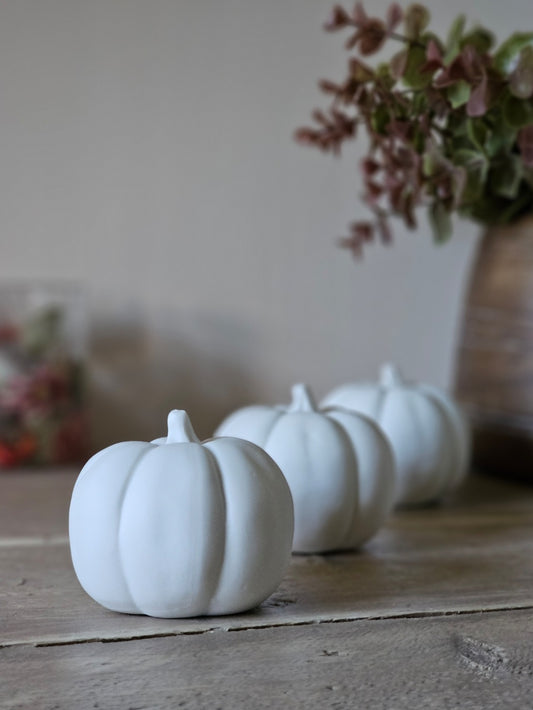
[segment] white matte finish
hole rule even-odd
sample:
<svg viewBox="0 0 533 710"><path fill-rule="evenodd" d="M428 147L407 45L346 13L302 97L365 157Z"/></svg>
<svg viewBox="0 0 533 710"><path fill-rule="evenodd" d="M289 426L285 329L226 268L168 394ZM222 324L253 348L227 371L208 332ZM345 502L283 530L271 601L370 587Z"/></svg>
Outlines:
<svg viewBox="0 0 533 710"><path fill-rule="evenodd" d="M390 446L378 426L366 417L339 410L318 411L309 389L302 385L293 387L293 403L288 407L250 406L237 411L228 417L218 428L217 436L238 436L253 442L264 448L280 466L288 481L293 497L295 513L295 527L293 547L294 552L316 553L357 547L373 535L384 522L392 507L394 498L394 462Z"/></svg>
<svg viewBox="0 0 533 710"><path fill-rule="evenodd" d="M436 387L406 381L394 366L388 365L383 368L380 381L376 383L353 383L344 385L334 390L323 400L322 405L341 407L367 415L380 424L392 444L398 469L396 498L399 505L417 505L437 500L460 483L466 474L470 457L470 432L465 418L452 399Z"/></svg>
<svg viewBox="0 0 533 710"><path fill-rule="evenodd" d="M276 589L283 576L290 557L293 529L293 508L290 491L280 469L264 451L249 442L233 438L215 439L200 444L184 411L169 414L169 436L154 442L123 442L104 449L88 461L75 484L70 507L69 526L72 561L80 583L92 598L110 610L161 617L185 617L242 612L257 605Z"/></svg>

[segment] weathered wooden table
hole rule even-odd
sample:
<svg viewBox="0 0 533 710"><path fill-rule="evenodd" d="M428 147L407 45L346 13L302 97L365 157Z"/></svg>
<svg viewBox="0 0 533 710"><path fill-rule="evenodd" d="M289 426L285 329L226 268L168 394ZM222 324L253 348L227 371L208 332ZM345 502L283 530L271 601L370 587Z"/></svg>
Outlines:
<svg viewBox="0 0 533 710"><path fill-rule="evenodd" d="M116 614L100 608L80 588L71 567L67 535L68 504L75 477L73 470L8 474L0 476L0 708L28 708L39 710L198 708L226 709L285 708L385 709L442 708L533 708L533 488L472 476L463 489L440 507L395 513L387 526L360 553L295 557L280 589L258 609L244 615L183 620L166 620Z"/></svg>

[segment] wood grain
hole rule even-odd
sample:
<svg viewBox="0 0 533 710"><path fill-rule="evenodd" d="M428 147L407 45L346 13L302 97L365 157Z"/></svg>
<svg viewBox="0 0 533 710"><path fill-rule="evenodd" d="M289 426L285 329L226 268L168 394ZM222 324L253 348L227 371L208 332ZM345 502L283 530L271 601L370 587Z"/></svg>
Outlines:
<svg viewBox="0 0 533 710"><path fill-rule="evenodd" d="M359 553L322 556L294 556L288 572L278 591L257 610L239 616L181 620L165 620L118 614L102 609L83 592L74 576L67 544L0 547L0 645L25 643L44 644L99 639L136 638L153 635L188 633L213 629L230 629L341 620L418 615L496 609L533 607L533 515L531 503L523 508L524 494L520 504L502 500L501 508L481 501L469 508L449 506L397 513L386 527Z"/></svg>
<svg viewBox="0 0 533 710"><path fill-rule="evenodd" d="M396 512L382 531L360 553L323 556L295 556L280 589L258 609L238 616L171 620L116 614L100 608L82 591L73 573L66 536L68 507L75 471L20 474L0 477L0 709L5 710L165 709L170 708L208 709L314 708L386 710L460 708L471 709L533 708L533 488L472 475L463 488L440 506Z"/></svg>
<svg viewBox="0 0 533 710"><path fill-rule="evenodd" d="M68 508L71 494L78 471L78 469L68 468L52 470L48 469L16 470L0 473L0 538L17 538L21 537L43 539L58 536L66 536L68 529Z"/></svg>
<svg viewBox="0 0 533 710"><path fill-rule="evenodd" d="M475 710L527 709L532 707L533 651L529 632L532 619L530 612L507 612L428 619L367 621L319 624L312 627L290 627L246 630L232 633L217 631L195 635L132 641L124 643L92 643L41 648L17 647L0 649L0 707L4 710L81 710L98 708L128 710L182 708L189 710L220 710L276 708L353 710L357 708L406 710L456 708Z"/></svg>
<svg viewBox="0 0 533 710"><path fill-rule="evenodd" d="M0 545L54 542L58 538L66 538L68 531L68 511L72 490L79 470L73 468L47 469L21 470L0 474ZM409 512L404 521L415 520L415 525L424 525L433 518L436 511L441 521L450 516L454 518L463 511L467 516L482 511L493 513L514 515L516 511L533 514L533 488L493 478L470 475L463 486L439 506ZM402 519L394 517L393 525ZM415 512L417 517L413 518L410 512Z"/></svg>
<svg viewBox="0 0 533 710"><path fill-rule="evenodd" d="M468 292L457 360L456 388L457 396L467 407L474 425L474 458L477 465L486 470L532 478L533 448L533 295L533 218L528 218L516 225L494 228L487 233L482 242L472 272L470 287Z"/></svg>

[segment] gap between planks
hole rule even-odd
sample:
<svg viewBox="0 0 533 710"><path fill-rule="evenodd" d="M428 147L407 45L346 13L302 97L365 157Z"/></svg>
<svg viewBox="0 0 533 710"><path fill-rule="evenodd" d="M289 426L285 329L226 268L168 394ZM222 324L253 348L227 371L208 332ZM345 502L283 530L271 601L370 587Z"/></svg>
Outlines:
<svg viewBox="0 0 533 710"><path fill-rule="evenodd" d="M64 646L73 646L97 643L114 643L186 636L194 636L217 632L227 633L254 630L285 628L351 623L374 621L391 621L421 619L435 619L456 616L461 617L497 613L533 610L533 605L517 605L513 606L483 608L474 610L453 610L418 612L408 612L396 614L383 614L371 616L365 616L324 619L314 619L298 621L288 621L267 624L229 627L217 626L193 630L179 630L164 632L102 638L98 637L76 640L77 639L35 642L16 642L0 643L0 650L10 648L27 646L37 648L42 648Z"/></svg>
<svg viewBox="0 0 533 710"><path fill-rule="evenodd" d="M0 548L32 547L51 546L61 546L69 544L69 537L66 535L51 535L47 536L10 537L0 538Z"/></svg>

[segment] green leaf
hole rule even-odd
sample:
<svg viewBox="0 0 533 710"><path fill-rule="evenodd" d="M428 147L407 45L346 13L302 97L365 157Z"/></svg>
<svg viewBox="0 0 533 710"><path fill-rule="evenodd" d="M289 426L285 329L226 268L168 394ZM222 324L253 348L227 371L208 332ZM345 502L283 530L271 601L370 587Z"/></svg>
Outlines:
<svg viewBox="0 0 533 710"><path fill-rule="evenodd" d="M445 206L440 200L437 200L431 204L429 211L429 216L434 236L436 242L441 243L448 241L452 234L452 225L451 214Z"/></svg>
<svg viewBox="0 0 533 710"><path fill-rule="evenodd" d="M434 148L424 154L422 161L422 169L424 176L428 177L432 177L437 174L440 170L444 162L444 158Z"/></svg>
<svg viewBox="0 0 533 710"><path fill-rule="evenodd" d="M521 51L517 68L512 74L509 86L511 93L516 97L522 99L530 99L533 95L533 46L527 46Z"/></svg>
<svg viewBox="0 0 533 710"><path fill-rule="evenodd" d="M477 200L483 194L488 174L489 164L484 155L473 150L461 149L454 153L452 157L454 164L464 167L467 174L466 185L462 197L462 201L467 203Z"/></svg>
<svg viewBox="0 0 533 710"><path fill-rule="evenodd" d="M493 158L499 154L511 152L516 143L518 130L517 128L510 126L504 115L504 105L507 98L501 101L499 106L491 110L490 115L482 119L488 126L488 134L484 145L486 154L489 158ZM475 119L477 121L481 120Z"/></svg>
<svg viewBox="0 0 533 710"><path fill-rule="evenodd" d="M461 149L456 152L453 156L453 163L467 167L475 165L479 163L486 162L486 160L482 153L474 150L468 149Z"/></svg>
<svg viewBox="0 0 533 710"><path fill-rule="evenodd" d="M485 152L485 144L489 135L489 130L485 123L481 120L469 118L466 123L467 135L471 143L481 152Z"/></svg>
<svg viewBox="0 0 533 710"><path fill-rule="evenodd" d="M382 63L377 66L376 72L376 76L377 78L385 88L388 92L392 89L396 82L396 80L391 74L389 66L387 63Z"/></svg>
<svg viewBox="0 0 533 710"><path fill-rule="evenodd" d="M523 165L523 178L527 183L533 192L533 168Z"/></svg>
<svg viewBox="0 0 533 710"><path fill-rule="evenodd" d="M511 127L517 129L524 127L533 123L533 102L519 99L513 96L508 96L504 102L503 107L503 113L506 123Z"/></svg>
<svg viewBox="0 0 533 710"><path fill-rule="evenodd" d="M458 82L450 86L447 91L447 97L451 104L453 109L456 109L468 103L472 91L470 84L463 80L459 80Z"/></svg>
<svg viewBox="0 0 533 710"><path fill-rule="evenodd" d="M494 194L513 200L517 197L519 189L523 176L523 163L520 157L514 154L510 154L498 161L492 168L490 172L489 184L491 189Z"/></svg>
<svg viewBox="0 0 533 710"><path fill-rule="evenodd" d="M426 132L422 130L415 130L413 138L413 146L415 150L419 155L423 155L426 148L427 136Z"/></svg>
<svg viewBox="0 0 533 710"><path fill-rule="evenodd" d="M24 349L33 356L41 358L47 355L57 345L61 338L61 330L64 324L64 312L60 306L48 306L40 310L25 323L22 331L21 338L22 344Z"/></svg>
<svg viewBox="0 0 533 710"><path fill-rule="evenodd" d="M467 123L463 114L459 112L450 113L448 120L448 130L453 137L467 135Z"/></svg>
<svg viewBox="0 0 533 710"><path fill-rule="evenodd" d="M411 4L405 11L404 18L405 34L410 39L418 39L422 33L427 27L430 21L430 13L425 6L418 4Z"/></svg>
<svg viewBox="0 0 533 710"><path fill-rule="evenodd" d="M494 35L489 31L482 27L476 27L462 38L460 42L460 47L461 49L467 46L472 46L481 54L487 53L492 47L494 45L495 39Z"/></svg>
<svg viewBox="0 0 533 710"><path fill-rule="evenodd" d="M522 50L528 46L533 46L533 32L527 33L516 33L512 35L502 44L494 56L494 64L495 68L505 75L509 75L516 67L518 63L518 58Z"/></svg>
<svg viewBox="0 0 533 710"><path fill-rule="evenodd" d="M478 221L484 224L493 224L498 222L501 208L501 201L490 195L482 195L479 199L474 202L463 204L458 210L459 214L464 217L470 218Z"/></svg>
<svg viewBox="0 0 533 710"><path fill-rule="evenodd" d="M375 76L374 71L367 65L362 62L356 58L352 58L350 62L350 72L351 78L358 83L366 83L370 81L374 80Z"/></svg>
<svg viewBox="0 0 533 710"><path fill-rule="evenodd" d="M419 92L413 96L412 103L412 115L416 116L420 116L428 112L429 106L429 101L427 96L423 92Z"/></svg>
<svg viewBox="0 0 533 710"><path fill-rule="evenodd" d="M421 72L420 69L426 62L426 53L424 48L417 45L412 45L408 51L406 68L403 76L403 80L408 87L415 89L421 89L426 87L431 83L432 79L431 74Z"/></svg>
<svg viewBox="0 0 533 710"><path fill-rule="evenodd" d="M452 154L455 154L459 151L466 150L471 151L475 149L473 146L471 141L466 134L461 134L452 138L449 144L450 148Z"/></svg>
<svg viewBox="0 0 533 710"><path fill-rule="evenodd" d="M452 63L454 59L458 56L461 50L461 43L466 22L466 18L465 15L459 15L452 24L448 36L446 46L446 53L444 58L444 62L447 66Z"/></svg>
<svg viewBox="0 0 533 710"><path fill-rule="evenodd" d="M381 135L385 135L387 131L386 130L391 118L388 108L383 104L379 104L373 114L371 122L373 130L377 133Z"/></svg>
<svg viewBox="0 0 533 710"><path fill-rule="evenodd" d="M498 223L508 223L514 221L525 214L529 214L531 210L532 194L530 187L524 183L522 183L517 197L511 201L506 203L505 208L502 208L498 216Z"/></svg>
<svg viewBox="0 0 533 710"><path fill-rule="evenodd" d="M506 132L490 133L485 144L485 151L489 158L493 158L499 154L509 152L515 143L517 138L517 130L507 125Z"/></svg>

